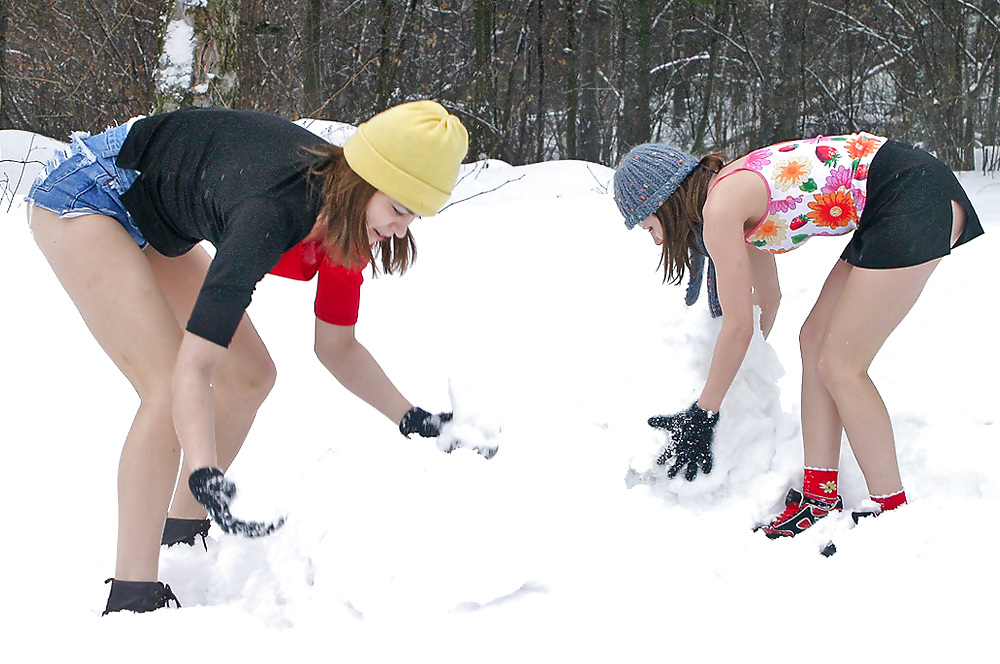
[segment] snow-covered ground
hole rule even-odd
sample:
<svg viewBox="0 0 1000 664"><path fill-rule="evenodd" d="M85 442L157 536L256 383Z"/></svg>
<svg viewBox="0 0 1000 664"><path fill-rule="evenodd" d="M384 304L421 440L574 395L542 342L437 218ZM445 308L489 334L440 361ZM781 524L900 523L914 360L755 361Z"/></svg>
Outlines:
<svg viewBox="0 0 1000 664"><path fill-rule="evenodd" d="M723 408L712 475L668 481L652 461L664 439L645 424L647 416L681 410L700 392L718 327L703 301L686 309L682 287L661 285L657 251L645 233L627 232L606 189L611 170L582 162L552 162L514 168L494 160L467 166L450 208L414 224L420 259L404 278L366 278L357 333L409 400L429 410L451 410L468 435L494 435L501 451L489 461L466 449L443 455L433 441L403 439L394 425L341 388L312 356L312 285L268 276L260 285L249 312L278 365L279 378L230 474L242 490L236 513L251 519L288 514L287 526L270 538L250 542L213 532L207 547L164 550L160 574L183 602L183 609L101 617L114 564L116 459L138 400L98 346L31 240L21 206L5 198L0 209L0 348L6 348L0 402L4 457L0 494L3 590L0 624L5 661L50 661L91 654L146 662L238 656L241 661L335 661L616 662L633 660L972 661L995 654L1000 499L996 322L1000 244L1000 180L972 173L960 174L988 233L943 261L915 308L888 343L870 371L893 415L909 507L854 527L848 514L833 516L794 540L770 541L750 529L776 509L787 487L801 482L797 332L845 239L820 238L778 260L784 298L770 342L757 338ZM846 443L840 480L849 509L868 495ZM1 132L0 160L24 150L29 134ZM11 185L17 182L16 164L1 163ZM839 551L829 559L818 552L831 540Z"/></svg>

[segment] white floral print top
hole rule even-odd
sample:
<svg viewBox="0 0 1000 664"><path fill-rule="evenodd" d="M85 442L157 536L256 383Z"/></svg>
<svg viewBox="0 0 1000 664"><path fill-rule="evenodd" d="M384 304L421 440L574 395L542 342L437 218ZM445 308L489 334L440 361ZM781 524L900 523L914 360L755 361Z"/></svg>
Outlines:
<svg viewBox="0 0 1000 664"><path fill-rule="evenodd" d="M750 154L741 169L759 173L768 187L770 200L767 212L753 231L746 235L746 242L768 252L783 253L798 247L811 237L819 235L836 236L855 230L866 203L868 170L874 156L887 139L863 132L854 134L785 142L757 150ZM718 184L727 174L712 184Z"/></svg>

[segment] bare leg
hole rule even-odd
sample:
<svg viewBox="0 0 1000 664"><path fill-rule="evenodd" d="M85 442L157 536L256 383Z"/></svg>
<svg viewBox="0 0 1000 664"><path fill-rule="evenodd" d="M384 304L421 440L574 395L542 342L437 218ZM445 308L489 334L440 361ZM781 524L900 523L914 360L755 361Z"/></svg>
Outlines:
<svg viewBox="0 0 1000 664"><path fill-rule="evenodd" d="M911 267L885 270L853 268L843 263L834 268L815 307L803 329L803 424L806 465L834 468L838 465L840 436L837 417L842 423L872 495L887 495L902 490L891 423L886 407L868 374L868 368L887 338L911 309L941 259ZM953 214L951 240L953 245L964 228L964 211L952 201Z"/></svg>
<svg viewBox="0 0 1000 664"><path fill-rule="evenodd" d="M90 215L69 220L60 219L53 212L31 206L29 212L34 239L100 345L136 389L141 404L124 443L118 473L119 528L115 578L125 581L157 581L160 538L179 462L180 450L172 422L171 381L182 332L154 277L144 254L117 221L102 215Z"/></svg>
<svg viewBox="0 0 1000 664"><path fill-rule="evenodd" d="M226 471L240 449L258 410L275 382L275 367L264 345L248 318L245 314L228 349L216 369L212 381L215 404L217 454L220 467ZM175 315L179 325L183 327L188 319L210 263L210 257L202 248L198 247L178 258L167 258L147 248L146 253L152 270ZM205 518L204 509L196 502L188 489L188 478L192 469L185 466L181 471L169 512L169 517L190 519Z"/></svg>
<svg viewBox="0 0 1000 664"><path fill-rule="evenodd" d="M801 412L804 448L804 462L807 467L838 469L843 426L836 404L822 381L818 370L820 351L836 306L851 270L851 265L839 260L828 277L817 301L800 331L800 349L802 360Z"/></svg>
<svg viewBox="0 0 1000 664"><path fill-rule="evenodd" d="M893 493L902 489L898 468L891 422L884 403L867 373L869 366L889 335L912 307L940 259L917 266L887 270L872 270L852 268L829 324L828 331L821 348L817 369L820 377L837 407L853 451L864 474L870 494L876 495Z"/></svg>
<svg viewBox="0 0 1000 664"><path fill-rule="evenodd" d="M890 421L883 402L867 374L868 367L888 336L911 308L939 261L900 270L865 270L854 268L842 261L834 267L800 333L800 344L803 363L802 386L802 419L805 465L822 468L838 468L841 437L845 425L855 454L868 482L870 492L876 495L892 493L901 488ZM964 212L957 203L952 202L953 215L951 245L956 242L964 227ZM840 411L845 407L850 409L850 416Z"/></svg>

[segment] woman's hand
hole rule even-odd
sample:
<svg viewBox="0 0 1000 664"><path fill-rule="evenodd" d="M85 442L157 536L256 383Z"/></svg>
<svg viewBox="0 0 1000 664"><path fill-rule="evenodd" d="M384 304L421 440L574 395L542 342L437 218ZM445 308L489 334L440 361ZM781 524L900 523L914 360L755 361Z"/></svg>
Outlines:
<svg viewBox="0 0 1000 664"><path fill-rule="evenodd" d="M712 447L719 413L705 410L696 402L686 410L672 415L651 417L648 421L649 426L664 430L670 435L670 442L655 461L659 465L665 465L668 460L673 460L667 474L672 480L683 468L686 481L693 481L700 470L707 475L711 472L713 465Z"/></svg>
<svg viewBox="0 0 1000 664"><path fill-rule="evenodd" d="M438 437L444 425L453 419L453 414L449 412L443 412L435 415L419 407L413 407L407 411L399 423L400 432L407 437L414 433L422 437Z"/></svg>
<svg viewBox="0 0 1000 664"><path fill-rule="evenodd" d="M237 493L236 485L224 476L220 469L207 467L198 469L191 473L188 484L193 496L205 509L212 521L225 532L251 538L263 537L271 534L284 525L285 519L281 518L274 522L245 521L233 516L230 510L230 505Z"/></svg>

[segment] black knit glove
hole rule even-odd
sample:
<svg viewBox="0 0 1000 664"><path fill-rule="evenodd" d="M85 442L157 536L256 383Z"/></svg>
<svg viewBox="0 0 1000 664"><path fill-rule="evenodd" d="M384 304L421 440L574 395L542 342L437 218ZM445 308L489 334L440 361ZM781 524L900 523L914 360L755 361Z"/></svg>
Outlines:
<svg viewBox="0 0 1000 664"><path fill-rule="evenodd" d="M661 453L656 462L659 465L665 465L668 460L673 459L673 463L667 472L668 478L674 478L683 467L685 480L692 481L696 478L699 468L707 475L711 472L713 465L712 445L719 416L718 412L706 411L695 402L686 410L672 415L651 417L648 421L649 426L667 431L672 441Z"/></svg>
<svg viewBox="0 0 1000 664"><path fill-rule="evenodd" d="M403 417L399 424L399 430L405 436L409 437L411 433L416 433L423 437L435 437L439 436L443 425L453 419L453 413L445 412L434 415L418 407L412 407Z"/></svg>
<svg viewBox="0 0 1000 664"><path fill-rule="evenodd" d="M194 497L206 510L209 516L224 532L254 538L270 535L284 524L284 518L272 523L244 521L233 516L230 511L230 505L237 492L235 484L226 478L220 468L204 467L192 472L189 479L189 487Z"/></svg>

